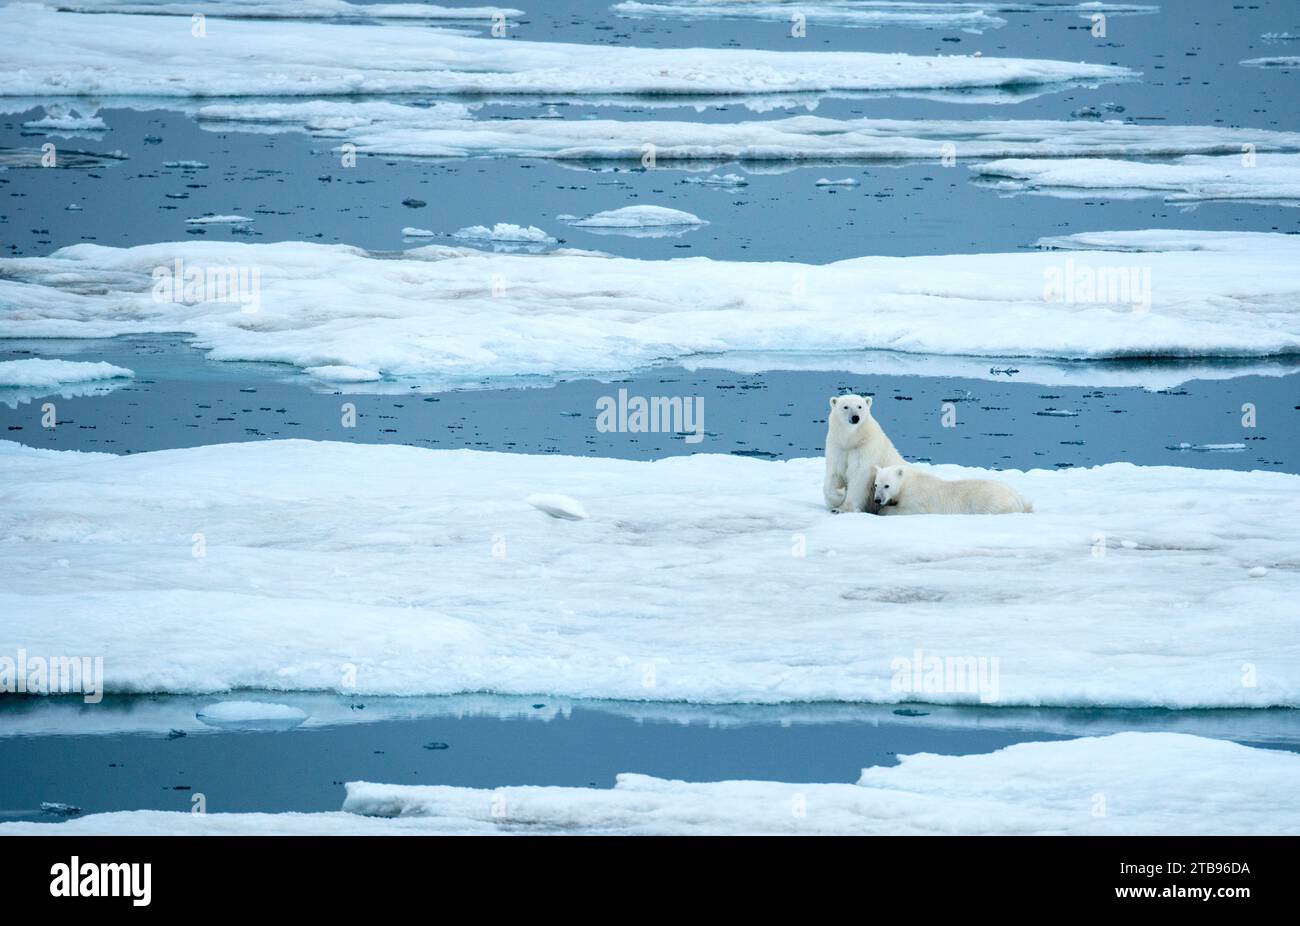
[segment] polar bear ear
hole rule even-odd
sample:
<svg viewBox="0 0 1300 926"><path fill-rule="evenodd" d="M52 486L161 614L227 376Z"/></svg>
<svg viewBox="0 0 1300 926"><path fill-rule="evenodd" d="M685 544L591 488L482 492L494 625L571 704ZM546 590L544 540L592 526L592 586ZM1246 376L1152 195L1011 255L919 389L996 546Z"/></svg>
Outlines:
<svg viewBox="0 0 1300 926"><path fill-rule="evenodd" d="M873 400L873 396L865 396L864 399L865 404L868 409L872 406Z"/></svg>
<svg viewBox="0 0 1300 926"><path fill-rule="evenodd" d="M830 398L830 407L835 408L839 400L839 396L834 396Z"/></svg>

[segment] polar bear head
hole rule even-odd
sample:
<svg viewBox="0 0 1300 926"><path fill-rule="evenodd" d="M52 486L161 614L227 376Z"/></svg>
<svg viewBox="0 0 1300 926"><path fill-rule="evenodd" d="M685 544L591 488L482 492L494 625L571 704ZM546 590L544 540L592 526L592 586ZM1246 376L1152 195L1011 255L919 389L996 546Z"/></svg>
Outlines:
<svg viewBox="0 0 1300 926"><path fill-rule="evenodd" d="M845 440L851 440L851 435L871 420L872 398L853 394L830 397L830 427L843 435Z"/></svg>
<svg viewBox="0 0 1300 926"><path fill-rule="evenodd" d="M905 467L900 465L877 468L875 479L875 500L881 507L896 504L905 478Z"/></svg>

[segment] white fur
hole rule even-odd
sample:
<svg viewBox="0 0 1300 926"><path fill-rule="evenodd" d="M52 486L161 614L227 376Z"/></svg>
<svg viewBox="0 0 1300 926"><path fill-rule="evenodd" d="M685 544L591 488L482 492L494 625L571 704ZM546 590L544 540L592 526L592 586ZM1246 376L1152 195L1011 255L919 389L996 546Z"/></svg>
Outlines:
<svg viewBox="0 0 1300 926"><path fill-rule="evenodd" d="M989 479L945 480L909 466L895 465L877 470L874 500L881 506L880 514L897 515L922 514L997 514L1032 511L1032 505L1007 486Z"/></svg>
<svg viewBox="0 0 1300 926"><path fill-rule="evenodd" d="M883 430L871 415L872 398L850 394L831 398L826 445L826 470L824 484L824 497L828 507L837 512L878 512L874 498L874 484L878 467L905 463L903 459ZM855 416L859 419L856 424L852 420Z"/></svg>

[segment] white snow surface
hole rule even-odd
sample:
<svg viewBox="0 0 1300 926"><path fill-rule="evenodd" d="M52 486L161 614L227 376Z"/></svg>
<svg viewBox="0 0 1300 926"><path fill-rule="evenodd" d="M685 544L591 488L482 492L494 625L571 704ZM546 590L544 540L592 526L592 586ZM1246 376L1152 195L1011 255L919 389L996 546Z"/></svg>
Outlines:
<svg viewBox="0 0 1300 926"><path fill-rule="evenodd" d="M0 361L0 387L54 387L65 384L72 384L119 378L134 377L133 371L104 362L86 362L36 358Z"/></svg>
<svg viewBox="0 0 1300 926"><path fill-rule="evenodd" d="M1163 163L1125 161L1107 158L1049 160L1005 159L970 166L980 176L993 179L997 188L1095 197L1100 193L1126 198L1160 195L1170 202L1224 200L1300 202L1300 154L1256 154L1252 160L1241 154L1229 156L1189 156Z"/></svg>
<svg viewBox="0 0 1300 926"><path fill-rule="evenodd" d="M1152 230L1096 233L1048 239L1044 243L1073 250L940 256L858 258L824 265L684 259L661 261L618 258L565 250L543 255L505 255L437 245L411 249L395 260L348 246L295 243L178 242L119 249L84 243L45 257L0 259L0 337L93 338L135 333L189 331L214 360L280 361L301 367L352 366L391 376L421 376L436 384L472 383L491 377L590 375L632 371L669 359L740 352L860 352L867 350L1008 358L1265 357L1300 352L1300 238L1281 234ZM155 297L152 270L179 261L189 268L253 268L260 271L256 306L215 298L189 305ZM1051 275L1127 273L1133 268L1150 270L1151 309L1141 312L1132 304L1047 299Z"/></svg>
<svg viewBox="0 0 1300 926"><path fill-rule="evenodd" d="M1089 469L994 473L951 466L934 467L942 477L996 477L1035 503L1034 515L890 517L829 514L821 501L822 460L767 462L714 453L649 462L298 441L267 441L118 456L40 450L0 443L0 652L103 654L106 692L220 692L238 689L356 691L363 694L542 693L565 697L708 702L844 701L1178 708L1300 706L1300 640L1293 623L1300 586L1300 476L1116 464ZM895 670L919 650L921 658L998 660L991 686L936 686ZM590 516L581 522L539 516L524 499L532 493L578 494ZM194 556L194 534L205 537L206 555Z"/></svg>
<svg viewBox="0 0 1300 926"><path fill-rule="evenodd" d="M810 115L725 123L655 120L474 119L468 107L448 102L425 108L387 102L324 101L227 102L205 104L195 111L200 123L217 128L302 129L321 136L343 138L365 153L410 156L521 156L576 160L641 160L647 144L654 144L656 165L695 161L744 162L941 159L948 143L957 159L1068 157L1144 157L1195 154L1240 154L1243 144L1253 144L1257 152L1300 152L1300 133L1200 125L1134 125L1116 121L836 119Z"/></svg>
<svg viewBox="0 0 1300 926"><path fill-rule="evenodd" d="M6 35L6 66L0 73L0 96L321 96L369 93L566 94L734 94L1012 87L1129 78L1134 72L1119 66L1035 59L838 52L796 52L732 49L662 49L494 39L418 25L226 20L200 41L191 38L189 21L176 17L67 13L9 6L0 8L0 34Z"/></svg>
<svg viewBox="0 0 1300 926"><path fill-rule="evenodd" d="M856 783L788 783L769 781L687 782L621 773L612 789L526 786L489 789L348 782L342 813L235 814L140 811L90 815L55 823L0 823L1 835L177 834L194 835L484 834L603 834L607 835L780 834L937 835L965 834L1158 835L1300 834L1300 755L1181 734L1129 732L1105 737L1017 744L986 755L948 756L924 753L901 756L898 766L865 768ZM1097 794L1106 795L1106 814L1095 814Z"/></svg>

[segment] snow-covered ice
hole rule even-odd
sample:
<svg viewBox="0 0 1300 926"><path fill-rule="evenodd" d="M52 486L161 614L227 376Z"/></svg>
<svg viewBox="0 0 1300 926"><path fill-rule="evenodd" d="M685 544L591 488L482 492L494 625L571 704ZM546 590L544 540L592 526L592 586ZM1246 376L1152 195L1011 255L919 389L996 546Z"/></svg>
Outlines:
<svg viewBox="0 0 1300 926"><path fill-rule="evenodd" d="M178 242L119 249L83 243L46 257L0 259L0 337L107 337L120 334L189 331L212 359L286 362L300 367L353 366L394 377L419 376L428 384L461 384L522 375L557 377L627 372L670 360L738 352L834 352L850 358L868 350L1009 358L1268 357L1300 352L1300 238L1283 234L1152 230L1087 234L1044 239L1059 251L937 256L857 258L824 265L684 259L665 261L626 259L566 250L540 255L493 254L467 248L425 246L392 258L341 244ZM171 268L178 259L189 269L259 270L256 305L223 298L224 288L201 303L172 302L173 286L156 296L154 268ZM1109 283L1129 279L1149 273L1149 292L1112 293ZM1081 282L1071 290L1050 291L1049 281L1066 276Z"/></svg>
<svg viewBox="0 0 1300 926"><path fill-rule="evenodd" d="M87 362L32 358L0 362L0 387L53 387L65 384L72 384L109 379L134 377L132 370L103 362Z"/></svg>
<svg viewBox="0 0 1300 926"><path fill-rule="evenodd" d="M956 159L1068 157L1163 157L1191 154L1239 154L1248 143L1258 152L1300 152L1300 133L1214 126L1130 124L1116 121L835 119L810 115L720 123L656 120L474 119L470 107L446 102L427 108L386 102L328 100L307 102L231 102L202 105L195 112L201 124L216 128L300 129L355 144L359 152L406 156L522 156L575 160L640 160L652 143L656 165L705 161L745 161L940 160L948 143Z"/></svg>
<svg viewBox="0 0 1300 926"><path fill-rule="evenodd" d="M1083 158L1048 161L1021 159L998 160L970 166L972 170L999 189L1045 193L1062 196L1134 198L1159 195L1171 202L1230 200L1295 204L1300 201L1300 154L1240 154L1229 156L1187 156L1171 162L1156 163L1117 160L1108 158Z"/></svg>
<svg viewBox="0 0 1300 926"><path fill-rule="evenodd" d="M771 462L711 453L652 462L272 440L119 456L40 450L0 443L0 552L7 574L0 596L0 651L104 655L104 691L326 690L409 695L474 691L638 700L718 702L844 701L1194 708L1300 706L1300 636L1294 632L1294 604L1300 589L1300 475L1112 464L1091 469L995 473L950 466L934 468L945 477L995 476L1035 503L1034 515L887 518L826 513L821 500L822 460ZM544 517L525 500L534 493L569 495L590 514L584 521ZM979 661L963 679L930 678L932 659Z"/></svg>
<svg viewBox="0 0 1300 926"><path fill-rule="evenodd" d="M899 766L865 768L856 783L791 783L768 781L683 782L635 774L619 774L614 789L528 786L491 789L347 782L343 813L238 814L137 811L89 815L57 823L3 823L0 835L179 834L185 835L492 834L785 834L932 835L955 834L1165 835L1300 834L1300 755L1178 734L1129 732L1106 737L1019 744L985 755L948 756L925 753L900 756ZM1098 813L1097 795L1105 795L1105 813Z"/></svg>
<svg viewBox="0 0 1300 926"><path fill-rule="evenodd" d="M668 49L503 40L408 24L367 25L311 22L226 20L199 42L190 35L190 22L178 17L66 13L11 6L0 8L0 34L6 35L6 66L0 73L0 96L319 96L369 93L560 94L733 94L845 91L909 91L950 88L999 88L1130 78L1134 72L1120 66L1036 59L839 52L794 52L736 49Z"/></svg>

